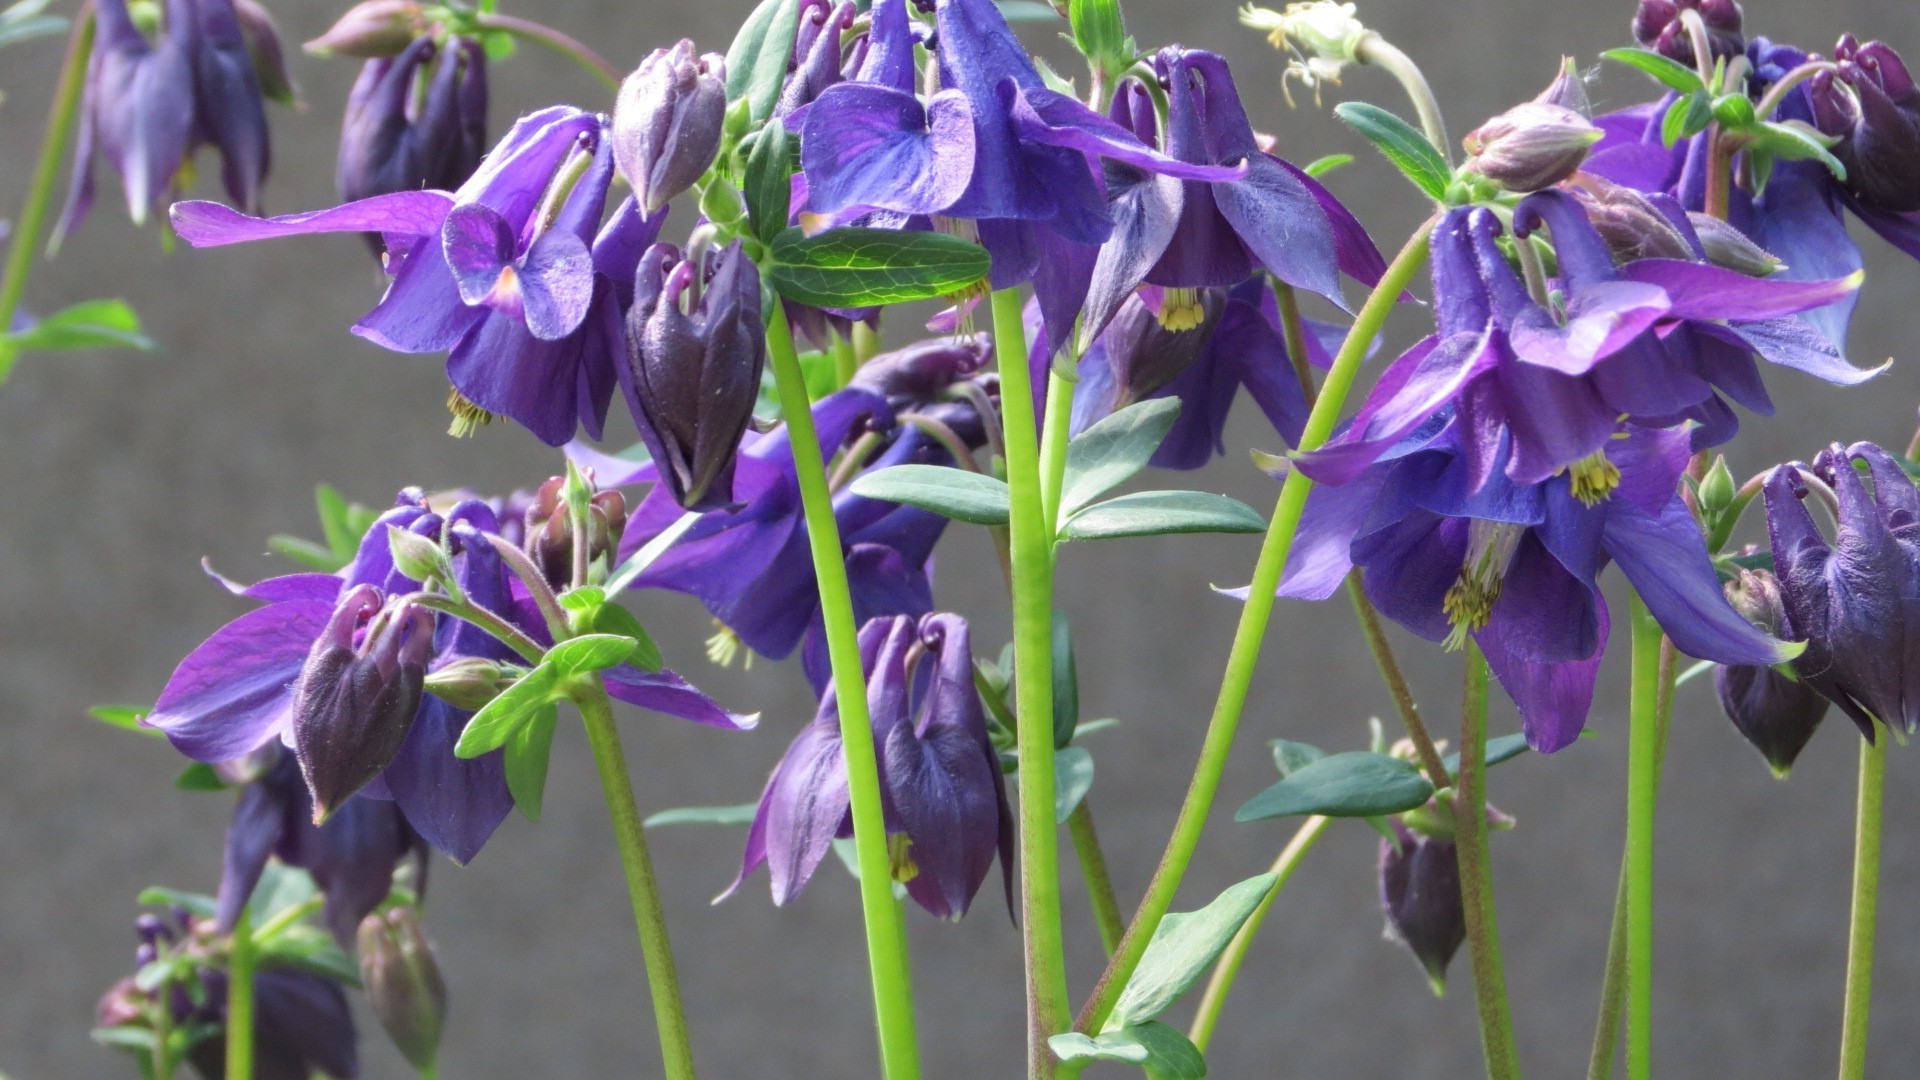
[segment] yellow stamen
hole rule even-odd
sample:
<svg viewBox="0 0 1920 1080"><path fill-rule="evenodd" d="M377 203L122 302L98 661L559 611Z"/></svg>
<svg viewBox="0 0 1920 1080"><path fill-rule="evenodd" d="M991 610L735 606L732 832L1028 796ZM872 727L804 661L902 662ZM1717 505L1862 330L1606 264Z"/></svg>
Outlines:
<svg viewBox="0 0 1920 1080"><path fill-rule="evenodd" d="M447 405L453 417L448 433L456 437L468 437L476 433L479 428L488 425L493 419L493 414L465 398L457 389L452 389L449 394Z"/></svg>
<svg viewBox="0 0 1920 1080"><path fill-rule="evenodd" d="M1516 524L1475 519L1470 524L1469 547L1458 577L1443 598L1443 609L1452 627L1444 644L1449 651L1463 648L1469 635L1483 628L1490 621L1492 609L1500 597L1505 573L1525 529Z"/></svg>
<svg viewBox="0 0 1920 1080"><path fill-rule="evenodd" d="M1195 329L1204 323L1206 315L1205 308L1200 302L1198 290L1190 288L1172 288L1165 291L1158 317L1159 324L1167 330L1177 332Z"/></svg>
<svg viewBox="0 0 1920 1080"><path fill-rule="evenodd" d="M1620 484L1621 475L1619 470L1602 449L1572 464L1567 470L1572 494L1585 506L1592 507L1606 500Z"/></svg>
<svg viewBox="0 0 1920 1080"><path fill-rule="evenodd" d="M904 833L892 833L887 836L887 844L892 880L904 885L916 879L919 875L919 869L912 853L912 839Z"/></svg>
<svg viewBox="0 0 1920 1080"><path fill-rule="evenodd" d="M743 670L751 670L753 654L734 630L715 620L714 625L719 629L705 642L707 658L716 666L729 667L738 659L743 659Z"/></svg>

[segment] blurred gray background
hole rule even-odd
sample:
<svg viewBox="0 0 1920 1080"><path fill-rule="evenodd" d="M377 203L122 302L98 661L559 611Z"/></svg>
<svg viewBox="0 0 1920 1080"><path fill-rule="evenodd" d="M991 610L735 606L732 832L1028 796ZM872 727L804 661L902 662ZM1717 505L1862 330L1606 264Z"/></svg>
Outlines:
<svg viewBox="0 0 1920 1080"><path fill-rule="evenodd" d="M403 484L502 491L539 482L560 460L518 429L498 425L465 442L447 438L440 359L386 354L345 331L381 287L358 239L342 237L163 255L156 232L131 229L106 178L94 217L58 260L36 272L27 303L42 312L83 297L123 295L141 310L161 352L34 356L0 394L0 1070L19 1080L132 1075L125 1061L87 1041L94 998L132 965L134 895L150 883L212 891L230 799L172 789L180 760L165 747L88 720L90 703L151 701L179 657L242 607L202 576L200 557L243 579L278 571L262 540L277 531L312 535L316 481L378 506ZM1702 679L1680 691L1660 820L1655 1051L1662 1077L1826 1076L1835 1057L1845 941L1856 735L1832 718L1784 784L1735 736ZM430 925L454 996L442 1074L450 1078L658 1076L651 1021L618 865L583 741L572 728L560 739L543 823L510 820L471 867L435 869ZM1468 964L1458 959L1451 996L1435 1001L1410 954L1381 940L1371 832L1337 827L1277 903L1228 1007L1211 1063L1218 1078L1469 1078L1479 1066ZM1161 848L1197 748L1237 609L1207 589L1247 580L1253 538L1076 545L1061 562L1060 594L1077 627L1086 713L1126 721L1091 742L1100 766L1092 800L1124 903L1130 910ZM686 826L653 835L703 1075L724 1080L873 1076L873 1049L855 888L831 867L786 911L772 908L761 876L728 904L708 906L738 866L740 831ZM1590 739L1550 759L1528 756L1495 772L1490 795L1520 826L1494 839L1503 938L1523 1060L1532 1077L1584 1072L1621 844L1625 636L1613 648ZM1219 809L1178 907L1190 908L1266 866L1288 835L1285 824L1233 825L1230 810L1273 778L1264 740L1283 736L1343 749L1363 744L1367 716L1392 716L1344 605L1281 605ZM1361 14L1426 66L1456 136L1546 83L1561 51L1581 59L1625 42L1630 0L1575 5L1547 0L1371 1ZM794 664L715 670L701 656L705 613L685 597L647 593L640 609L675 664L732 707L766 714L758 733L734 736L634 713L623 728L644 809L749 801L812 705ZM1014 1077L1022 1060L1018 936L990 890L961 925L910 919L927 1076ZM1419 216L1408 187L1310 101L1289 112L1279 96L1280 58L1236 21L1231 1L1131 0L1129 27L1144 45L1179 40L1228 55L1255 119L1295 161L1348 150L1360 159L1331 180L1390 251ZM1872 1044L1875 1077L1915 1076L1920 963L1911 914L1920 898L1920 850L1905 827L1920 800L1920 763L1910 749L1893 754ZM1786 371L1768 377L1784 419L1747 419L1734 456L1741 475L1833 440L1908 441L1920 374L1899 363L1876 383L1844 393ZM581 35L622 66L683 35L720 51L751 4L551 0L507 6ZM294 55L308 108L275 112L271 210L330 205L337 119L353 66ZM1920 50L1920 23L1909 0L1751 1L1748 30L1827 51L1842 30ZM0 132L0 205L10 217L25 187L60 48L53 42L7 51ZM1851 341L1856 361L1907 360L1920 270L1861 229L1872 282ZM939 601L975 619L977 642L992 650L1007 638L1007 612L983 535L956 527L941 550ZM525 49L494 71L496 132L519 111L558 100L606 108L599 87L552 55ZM1240 455L1277 442L1243 407L1208 484L1268 509L1274 490ZM1397 637L1435 729L1457 725L1458 660ZM1066 904L1076 995L1098 972L1098 945L1069 855ZM290 43L318 34L342 4L284 0L274 7ZM1326 102L1354 96L1405 109L1396 85L1359 69ZM409 1075L377 1030L363 1024L364 1075ZM1595 89L1602 108L1645 99L1649 86L1612 74ZM1027 37L1058 58L1051 27ZM1500 700L1493 730L1516 723Z"/></svg>

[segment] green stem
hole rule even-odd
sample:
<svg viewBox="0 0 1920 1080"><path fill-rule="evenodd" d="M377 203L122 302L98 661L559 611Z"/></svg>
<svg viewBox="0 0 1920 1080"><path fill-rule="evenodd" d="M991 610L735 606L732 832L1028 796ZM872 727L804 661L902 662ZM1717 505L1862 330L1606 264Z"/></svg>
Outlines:
<svg viewBox="0 0 1920 1080"><path fill-rule="evenodd" d="M1862 1080L1865 1075L1868 1044L1868 1027L1880 863L1883 796L1888 728L1876 724L1876 739L1861 744L1852 898L1839 1073L1840 1080Z"/></svg>
<svg viewBox="0 0 1920 1080"><path fill-rule="evenodd" d="M1474 972L1475 994L1490 1080L1517 1080L1520 1074L1500 948L1487 829L1485 786L1486 722L1489 670L1477 643L1468 642L1459 774L1454 801L1454 818L1466 935Z"/></svg>
<svg viewBox="0 0 1920 1080"><path fill-rule="evenodd" d="M1056 371L1050 370L1040 451L1041 473L1042 522L1047 526L1050 536L1058 527L1067 452L1070 440L1071 415L1075 385Z"/></svg>
<svg viewBox="0 0 1920 1080"><path fill-rule="evenodd" d="M437 1067L437 1061L430 1061L418 1069L417 1075L420 1080L438 1080L439 1075Z"/></svg>
<svg viewBox="0 0 1920 1080"><path fill-rule="evenodd" d="M1276 598L1277 588L1313 482L1303 472L1291 470L1285 480L1259 554L1200 755L1171 838L1127 932L1077 1021L1082 1031L1098 1031L1133 972L1173 899L1206 823L1240 721ZM1427 259L1432 219L1422 223L1395 258L1359 312L1334 362L1306 423L1300 445L1302 451L1319 447L1328 438L1369 348L1398 299Z"/></svg>
<svg viewBox="0 0 1920 1080"><path fill-rule="evenodd" d="M498 31L542 45L567 58L600 81L610 90L618 93L622 80L622 72L589 46L558 30L539 23L506 15L487 13L476 16L476 24L483 29Z"/></svg>
<svg viewBox="0 0 1920 1080"><path fill-rule="evenodd" d="M1284 342L1290 362L1306 400L1310 403L1317 398L1317 390L1312 371L1304 329L1304 321L1299 310L1297 296L1293 287L1270 275L1271 286L1280 316Z"/></svg>
<svg viewBox="0 0 1920 1080"><path fill-rule="evenodd" d="M173 985L172 979L162 982L156 992L152 1012L152 1038L150 1062L152 1070L152 1080L172 1080L178 1070L172 1055L172 1026L171 1022Z"/></svg>
<svg viewBox="0 0 1920 1080"><path fill-rule="evenodd" d="M1057 1064L1046 1040L1067 1029L1071 1016L1065 972L1060 909L1054 764L1051 637L1054 533L1045 516L1033 397L1019 291L1008 289L994 292L991 299L996 355L1000 379L1010 505L1009 531L1016 680L1022 926L1026 959L1030 1080L1056 1076Z"/></svg>
<svg viewBox="0 0 1920 1080"><path fill-rule="evenodd" d="M225 1060L225 1080L252 1080L254 1060L253 1039L255 1027L254 1014L254 975L256 956L250 913L243 904L232 933L229 957Z"/></svg>
<svg viewBox="0 0 1920 1080"><path fill-rule="evenodd" d="M1651 1001L1654 814L1659 770L1659 674L1661 629L1636 592L1631 597L1632 660L1626 852L1624 862L1626 885L1626 987L1627 1065L1629 1080L1651 1080Z"/></svg>
<svg viewBox="0 0 1920 1080"><path fill-rule="evenodd" d="M45 226L60 168L83 100L83 92L96 26L93 7L90 1L82 6L75 18L39 152L39 156L25 202L15 226L4 269L0 269L0 336L9 332L19 309ZM10 354L0 353L0 383L8 377L13 360Z"/></svg>
<svg viewBox="0 0 1920 1080"><path fill-rule="evenodd" d="M1408 684L1386 637L1375 608L1364 592L1359 572L1355 570L1348 575L1346 584L1352 606L1383 681L1389 689L1408 735L1429 778L1437 790L1452 786L1452 779L1434 741L1424 725Z"/></svg>
<svg viewBox="0 0 1920 1080"><path fill-rule="evenodd" d="M1368 33L1356 48L1355 57L1359 62L1384 69L1399 81L1413 103L1424 135L1451 165L1452 151L1437 99L1419 67L1402 51L1377 33Z"/></svg>
<svg viewBox="0 0 1920 1080"><path fill-rule="evenodd" d="M1189 1030L1189 1038L1202 1052L1206 1049L1217 1026L1220 1012L1243 964L1252 941L1278 896L1306 854L1317 842L1331 823L1332 818L1313 816L1306 819L1277 857L1270 870L1276 881L1230 942L1215 965Z"/></svg>
<svg viewBox="0 0 1920 1080"><path fill-rule="evenodd" d="M1068 819L1068 829L1079 861L1103 948L1109 956L1117 945L1125 927L1125 920L1120 908L1103 850L1100 844L1087 798L1083 797Z"/></svg>
<svg viewBox="0 0 1920 1080"><path fill-rule="evenodd" d="M773 304L768 327L768 351L794 455L833 676L848 783L868 955L884 1074L887 1080L918 1080L919 1066L912 991L904 956L900 955L900 914L892 894L892 875L865 684L843 552L804 379L782 306Z"/></svg>
<svg viewBox="0 0 1920 1080"><path fill-rule="evenodd" d="M856 352L852 338L834 333L832 337L832 354L835 364L836 386L843 388L850 384L860 368L860 359Z"/></svg>
<svg viewBox="0 0 1920 1080"><path fill-rule="evenodd" d="M695 1072L682 1000L659 891L630 777L609 700L604 690L596 686L572 698L581 713L619 848L651 994L665 1074L668 1080L693 1080Z"/></svg>

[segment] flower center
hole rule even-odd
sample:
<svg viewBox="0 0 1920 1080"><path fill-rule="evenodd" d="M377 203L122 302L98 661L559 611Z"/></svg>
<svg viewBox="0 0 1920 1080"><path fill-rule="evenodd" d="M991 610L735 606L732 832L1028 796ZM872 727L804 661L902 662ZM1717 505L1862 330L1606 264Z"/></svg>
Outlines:
<svg viewBox="0 0 1920 1080"><path fill-rule="evenodd" d="M447 401L447 406L453 418L448 432L455 437L470 437L493 420L494 414L470 401L457 389L451 389Z"/></svg>
<svg viewBox="0 0 1920 1080"><path fill-rule="evenodd" d="M1567 468L1572 495L1585 506L1592 507L1609 498L1621 482L1621 474L1618 468L1606 455L1605 451L1601 450L1581 459Z"/></svg>
<svg viewBox="0 0 1920 1080"><path fill-rule="evenodd" d="M753 654L735 631L718 620L713 621L718 630L705 641L705 651L710 662L721 667L729 667L744 656L743 670L750 670Z"/></svg>
<svg viewBox="0 0 1920 1080"><path fill-rule="evenodd" d="M1164 329L1175 332L1182 332L1200 327L1205 321L1206 313L1200 299L1198 290L1193 288L1171 288L1166 290L1157 316L1159 323Z"/></svg>
<svg viewBox="0 0 1920 1080"><path fill-rule="evenodd" d="M1458 577L1443 598L1443 608L1452 629L1445 641L1445 647L1452 651L1464 647L1468 635L1483 628L1490 619L1492 609L1499 598L1505 573L1525 528L1518 524L1475 519L1470 522L1469 547Z"/></svg>

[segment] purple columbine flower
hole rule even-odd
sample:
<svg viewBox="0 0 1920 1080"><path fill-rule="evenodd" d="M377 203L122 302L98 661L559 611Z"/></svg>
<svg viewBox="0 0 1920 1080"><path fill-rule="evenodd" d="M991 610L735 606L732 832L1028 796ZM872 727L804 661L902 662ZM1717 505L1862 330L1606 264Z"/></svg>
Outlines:
<svg viewBox="0 0 1920 1080"><path fill-rule="evenodd" d="M1619 477L1608 496L1591 503L1579 497L1573 476L1560 475L1535 484L1517 484L1498 468L1482 481L1462 444L1475 436L1456 419L1435 418L1347 485L1315 487L1279 595L1316 599L1328 598L1357 567L1368 595L1381 612L1422 638L1458 646L1471 634L1519 711L1530 746L1547 753L1571 744L1585 724L1609 623L1597 579L1607 563L1616 561L1681 652L1722 663L1770 665L1792 656L1792 649L1753 626L1728 604L1694 518L1676 490L1690 450L1686 430L1623 427L1606 452Z"/></svg>
<svg viewBox="0 0 1920 1080"><path fill-rule="evenodd" d="M1302 469L1323 482L1343 483L1433 417L1451 411L1477 483L1501 468L1514 484L1531 484L1571 469L1579 497L1593 502L1609 492L1616 472L1606 458L1621 417L1655 428L1696 420L1696 447L1722 443L1737 431L1738 419L1721 394L1765 416L1773 411L1754 357L1845 385L1875 374L1850 367L1825 339L1791 316L1845 298L1858 286L1858 277L1822 282L1759 280L1708 263L1689 219L1662 196L1669 224L1692 258L1644 258L1619 266L1576 195L1556 189L1531 195L1515 209L1515 236L1523 240L1546 225L1560 269L1547 305L1537 303L1497 242L1502 225L1487 209L1451 210L1434 230L1433 265L1438 331L1389 365L1345 432L1302 460Z"/></svg>
<svg viewBox="0 0 1920 1080"><path fill-rule="evenodd" d="M424 35L412 41L399 55L367 60L350 92L344 116L336 180L341 199L351 202L387 194L425 189L454 190L475 172L487 151L487 63L484 50L477 41L453 36L443 45ZM416 91L424 75L424 95Z"/></svg>
<svg viewBox="0 0 1920 1080"><path fill-rule="evenodd" d="M1825 133L1841 140L1833 149L1847 169L1846 189L1861 206L1881 214L1909 217L1920 212L1920 192L1912 179L1920 165L1920 89L1899 55L1883 42L1875 41L1862 45L1850 34L1842 37L1834 49L1838 71L1816 74L1808 89L1816 125Z"/></svg>
<svg viewBox="0 0 1920 1080"><path fill-rule="evenodd" d="M853 56L843 59L842 38L853 26L861 11L849 0L833 3L828 0L801 0L799 18L788 76L783 85L772 115L792 121L788 127L796 127L801 122L793 115L812 102L829 86L857 74L869 39L865 34L856 39Z"/></svg>
<svg viewBox="0 0 1920 1080"><path fill-rule="evenodd" d="M1394 839L1381 839L1378 870L1381 905L1385 916L1387 936L1406 945L1421 964L1437 996L1443 992L1449 963L1465 940L1466 931L1457 848L1452 840L1415 833L1395 818L1392 822Z"/></svg>
<svg viewBox="0 0 1920 1080"><path fill-rule="evenodd" d="M1920 726L1920 691L1914 690L1920 667L1914 651L1920 590L1920 494L1897 461L1873 443L1857 443L1847 448L1836 444L1819 454L1811 468L1798 462L1776 467L1764 481L1768 526L1781 599L1791 632L1806 638L1806 650L1794 665L1804 684L1837 704L1871 740L1874 736L1872 718L1910 733ZM1824 483L1836 499L1837 534L1830 544L1803 503L1811 492L1808 473ZM1857 468L1866 466L1872 489Z"/></svg>
<svg viewBox="0 0 1920 1080"><path fill-rule="evenodd" d="M1750 665L1719 666L1714 669L1714 685L1723 710L1745 740L1764 756L1777 777L1784 778L1827 712L1829 702L1807 684L1772 667ZM1753 624L1784 641L1797 639L1786 612L1778 580L1770 571L1742 569L1725 587L1730 603Z"/></svg>
<svg viewBox="0 0 1920 1080"><path fill-rule="evenodd" d="M1199 316L1195 289L1233 287L1263 268L1282 281L1342 304L1339 276L1343 271L1370 286L1378 281L1385 262L1359 222L1331 193L1303 171L1261 149L1224 59L1212 53L1169 46L1154 57L1153 68L1167 95L1166 156L1196 166L1241 167L1244 175L1204 178L1180 177L1121 158L1107 163L1105 179L1115 225L1093 268L1081 333L1082 348L1105 326L1130 292L1143 283L1171 290L1159 313L1175 329L1192 327ZM1151 99L1142 85L1130 78L1119 87L1112 110L1117 121L1146 143L1152 143L1158 125Z"/></svg>
<svg viewBox="0 0 1920 1080"><path fill-rule="evenodd" d="M1011 906L1012 821L998 756L989 738L984 708L975 689L967 623L956 615L934 614L917 618L901 616L868 621L859 636L875 749L879 762L893 876L916 902L934 916L955 920L964 915L999 854ZM728 896L760 864L769 865L774 902L781 906L798 896L828 851L832 839L853 833L836 697L829 688L814 719L793 742L769 780L750 831L741 871Z"/></svg>
<svg viewBox="0 0 1920 1080"><path fill-rule="evenodd" d="M1736 0L1640 0L1631 25L1634 38L1642 47L1658 52L1672 60L1690 66L1696 64L1692 37L1684 25L1681 16L1683 10L1697 10L1705 27L1713 60L1729 59L1741 55L1745 48L1742 11Z"/></svg>
<svg viewBox="0 0 1920 1080"><path fill-rule="evenodd" d="M498 554L482 534L497 531L497 520L484 502L465 501L442 517L428 508L417 491L408 490L368 533L354 561L337 574L296 574L260 582L240 594L266 603L223 627L181 661L145 723L163 730L178 750L197 760L214 763L238 759L292 735L303 672L316 643L328 636L338 608L373 589L401 597L419 587L393 566L387 535L389 525L437 540L445 533L453 549L454 570L466 599L514 624L540 644L548 641L544 622L514 590ZM425 840L461 863L471 859L513 807L500 752L457 759L452 751L471 714L431 695L421 695L411 717L385 716L390 726L406 725L404 737L364 792L393 800ZM636 705L713 726L740 727L742 723L671 672L647 673L628 666L606 672L609 694ZM458 619L437 617L429 670L465 659L514 660L517 656L489 635ZM341 716L342 721L365 725L365 716Z"/></svg>
<svg viewBox="0 0 1920 1080"><path fill-rule="evenodd" d="M457 191L413 190L351 202L331 209L267 219L248 218L218 204L191 201L173 207L174 227L189 243L205 247L310 233L379 232L385 240L393 280L381 302L354 326L354 332L398 353L447 352L456 433L465 433L501 413L552 445L564 444L580 426L598 438L617 378L621 345L620 311L630 294L641 251L655 239L665 214L642 217L630 198L600 227L614 169L606 119L559 106L523 117Z"/></svg>

